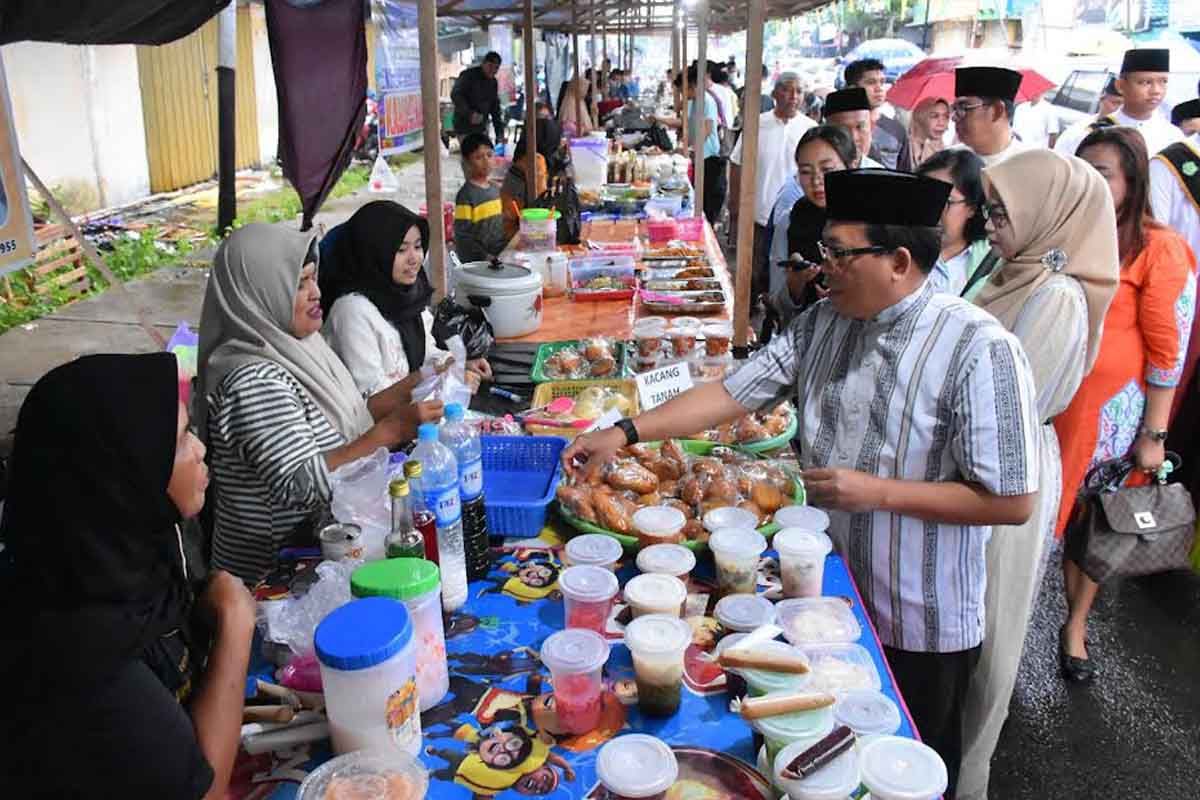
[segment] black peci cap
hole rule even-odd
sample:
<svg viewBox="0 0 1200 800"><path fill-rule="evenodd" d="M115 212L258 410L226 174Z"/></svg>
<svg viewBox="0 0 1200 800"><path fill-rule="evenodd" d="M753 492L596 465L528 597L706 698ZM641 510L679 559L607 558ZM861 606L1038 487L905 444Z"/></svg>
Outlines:
<svg viewBox="0 0 1200 800"><path fill-rule="evenodd" d="M1023 81L1021 73L1010 69L999 67L960 67L955 70L955 97L966 97L997 98L1013 102Z"/></svg>
<svg viewBox="0 0 1200 800"><path fill-rule="evenodd" d="M1171 122L1175 125L1180 125L1183 121L1196 118L1200 118L1200 99L1194 99L1176 105L1172 110L1171 115Z"/></svg>
<svg viewBox="0 0 1200 800"><path fill-rule="evenodd" d="M946 182L914 174L883 169L859 169L833 172L825 176L827 218L836 221L905 226L936 227L939 223L952 187Z"/></svg>
<svg viewBox="0 0 1200 800"><path fill-rule="evenodd" d="M853 87L829 93L826 97L823 108L823 112L826 118L831 114L863 110L870 111L871 109L866 90L860 87Z"/></svg>
<svg viewBox="0 0 1200 800"><path fill-rule="evenodd" d="M1136 72L1170 72L1170 50L1161 48L1137 48L1125 51L1121 69L1121 74Z"/></svg>
<svg viewBox="0 0 1200 800"><path fill-rule="evenodd" d="M1109 96L1120 97L1122 96L1116 82L1117 78L1110 76L1103 89L1102 95Z"/></svg>

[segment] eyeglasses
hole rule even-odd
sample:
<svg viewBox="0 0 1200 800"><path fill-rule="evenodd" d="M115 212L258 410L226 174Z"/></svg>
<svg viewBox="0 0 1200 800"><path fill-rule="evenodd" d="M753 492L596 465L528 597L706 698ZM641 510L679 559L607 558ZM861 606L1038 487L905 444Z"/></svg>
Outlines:
<svg viewBox="0 0 1200 800"><path fill-rule="evenodd" d="M969 204L971 201L965 198L957 199L951 198L946 200L946 206L951 206L963 204Z"/></svg>
<svg viewBox="0 0 1200 800"><path fill-rule="evenodd" d="M956 103L951 107L951 115L955 120L963 118L971 111L984 107L987 104L981 103L970 104Z"/></svg>
<svg viewBox="0 0 1200 800"><path fill-rule="evenodd" d="M986 204L981 207L981 213L985 221L991 221L997 229L1005 227L1009 221L1009 216L1003 203L998 203Z"/></svg>
<svg viewBox="0 0 1200 800"><path fill-rule="evenodd" d="M895 248L883 246L875 246L856 248L843 248L831 246L822 241L817 241L817 247L820 255L823 260L830 263L840 263L852 258L864 255L875 255L893 252Z"/></svg>

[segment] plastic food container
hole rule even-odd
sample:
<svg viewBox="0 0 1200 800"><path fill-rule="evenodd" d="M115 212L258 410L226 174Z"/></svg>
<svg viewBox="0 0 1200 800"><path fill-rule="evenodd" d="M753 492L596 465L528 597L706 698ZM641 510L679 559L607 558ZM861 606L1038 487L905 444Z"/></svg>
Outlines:
<svg viewBox="0 0 1200 800"><path fill-rule="evenodd" d="M704 527L711 533L723 528L738 528L750 530L755 530L759 524L757 518L753 513L734 506L715 508L707 512L703 518Z"/></svg>
<svg viewBox="0 0 1200 800"><path fill-rule="evenodd" d="M764 597L750 594L736 594L726 596L717 603L714 612L714 616L727 632L750 632L763 625L773 623L777 617L773 602Z"/></svg>
<svg viewBox="0 0 1200 800"><path fill-rule="evenodd" d="M579 566L586 565L603 567L614 571L623 554L623 549L620 543L611 537L601 534L582 534L570 539L565 546L565 558L568 566Z"/></svg>
<svg viewBox="0 0 1200 800"><path fill-rule="evenodd" d="M631 653L638 690L638 704L642 712L649 716L661 717L673 715L679 709L684 669L684 655L693 638L690 624L677 616L662 614L646 614L635 619L625 628L625 643Z"/></svg>
<svg viewBox="0 0 1200 800"><path fill-rule="evenodd" d="M304 779L297 792L297 800L325 800L329 798L371 798L375 800L420 800L426 796L429 781L426 769L417 759L406 752L394 750L390 752L358 751L336 757L319 766Z"/></svg>
<svg viewBox="0 0 1200 800"><path fill-rule="evenodd" d="M651 321L652 319L661 320L661 318L647 318L636 323L633 329L633 334L637 349L638 356L644 359L656 358L661 354L663 345L665 341L666 325L660 321Z"/></svg>
<svg viewBox="0 0 1200 800"><path fill-rule="evenodd" d="M860 689L846 692L841 695L834 707L834 716L837 723L848 726L860 740L866 737L895 734L901 724L901 715L896 703L880 691L869 689Z"/></svg>
<svg viewBox="0 0 1200 800"><path fill-rule="evenodd" d="M784 596L790 598L812 598L821 596L825 561L832 548L832 542L827 534L795 527L785 527L776 533L773 539L773 545L779 556L780 570Z"/></svg>
<svg viewBox="0 0 1200 800"><path fill-rule="evenodd" d="M667 242L673 239L677 238L678 228L676 220L672 218L657 219L651 218L646 222L647 237L652 245L659 245Z"/></svg>
<svg viewBox="0 0 1200 800"><path fill-rule="evenodd" d="M599 725L602 711L602 668L609 656L609 646L600 634L590 630L576 628L553 633L542 645L540 657L551 673L558 718L565 733L580 734L591 731Z"/></svg>
<svg viewBox="0 0 1200 800"><path fill-rule="evenodd" d="M634 261L632 256L620 255L574 258L569 261L572 294L574 300L611 300L632 298L636 285Z"/></svg>
<svg viewBox="0 0 1200 800"><path fill-rule="evenodd" d="M787 793L789 800L846 800L860 784L858 748L852 747L825 766L803 779L787 779L782 774L793 760L820 741L820 737L807 737L792 742L779 751L770 770L776 787Z"/></svg>
<svg viewBox="0 0 1200 800"><path fill-rule="evenodd" d="M828 514L821 509L806 505L793 505L779 509L774 516L774 521L782 527L795 527L817 532L825 532L829 529L830 521Z"/></svg>
<svg viewBox="0 0 1200 800"><path fill-rule="evenodd" d="M650 573L636 576L628 581L624 589L624 601L629 605L634 618L647 614L661 613L676 616L682 616L687 597L686 585L679 579L668 575Z"/></svg>
<svg viewBox="0 0 1200 800"><path fill-rule="evenodd" d="M369 597L346 604L327 615L315 629L314 644L319 663L333 747L338 754L364 749L401 750L416 756L420 751L421 733L412 622L403 602L383 597Z"/></svg>
<svg viewBox="0 0 1200 800"><path fill-rule="evenodd" d="M611 800L659 800L677 780L679 771L676 757L670 747L663 741L650 735L633 733L617 737L602 746L596 760L597 779L609 791Z"/></svg>
<svg viewBox="0 0 1200 800"><path fill-rule="evenodd" d="M811 597L783 600L777 606L779 624L784 630L784 637L794 644L803 646L826 643L849 643L857 641L861 636L861 628L848 604L839 598L831 597Z"/></svg>
<svg viewBox="0 0 1200 800"><path fill-rule="evenodd" d="M613 600L619 589L619 583L614 572L603 566L581 565L564 569L558 578L558 588L563 593L565 627L589 629L603 635L611 612Z"/></svg>
<svg viewBox="0 0 1200 800"><path fill-rule="evenodd" d="M710 357L729 355L730 352L733 332L732 325L728 323L710 323L702 327L701 331L705 341L705 354Z"/></svg>
<svg viewBox="0 0 1200 800"><path fill-rule="evenodd" d="M827 691L838 695L850 691L864 689L880 690L882 685L879 673L869 652L859 644L830 644L808 646L803 649L809 659L812 690L817 691Z"/></svg>
<svg viewBox="0 0 1200 800"><path fill-rule="evenodd" d="M949 783L945 764L935 750L924 744L904 737L884 736L866 743L859 754L859 764L862 782L869 792L872 800L934 800L942 795Z"/></svg>
<svg viewBox="0 0 1200 800"><path fill-rule="evenodd" d="M830 706L819 709L769 717L754 720L751 724L764 738L768 764L774 764L777 756L786 746L799 740L823 737L832 731L834 725L832 712Z"/></svg>
<svg viewBox="0 0 1200 800"><path fill-rule="evenodd" d="M557 246L556 234L557 230L557 218L561 215L556 210L543 208L527 208L521 211L519 227L519 247L523 250L536 252L554 250Z"/></svg>
<svg viewBox="0 0 1200 800"><path fill-rule="evenodd" d="M640 545L644 547L665 543L681 543L684 539L683 529L687 519L682 512L672 506L649 506L640 509L632 515L632 522Z"/></svg>
<svg viewBox="0 0 1200 800"><path fill-rule="evenodd" d="M685 358L690 356L695 352L700 330L699 326L682 326L678 323L667 330L666 336L671 346L672 354L677 358Z"/></svg>
<svg viewBox="0 0 1200 800"><path fill-rule="evenodd" d="M406 606L412 623L415 642L415 667L420 710L424 711L439 703L449 690L449 682L442 611L439 570L437 565L424 559L410 558L394 558L369 563L353 571L351 579L351 592L356 597L382 596L402 601Z"/></svg>
<svg viewBox="0 0 1200 800"><path fill-rule="evenodd" d="M637 555L636 564L641 573L670 575L677 578L687 585L690 574L696 565L696 558L693 552L683 545L675 544L656 544L642 549Z"/></svg>
<svg viewBox="0 0 1200 800"><path fill-rule="evenodd" d="M774 692L807 690L811 683L811 674L782 673L756 669L738 669L739 674L746 680L748 695L757 696ZM783 655L806 655L800 649L781 641L774 640L754 646L755 652L775 653Z"/></svg>
<svg viewBox="0 0 1200 800"><path fill-rule="evenodd" d="M708 544L714 556L719 594L753 594L757 583L757 568L760 555L766 548L767 543L763 536L753 529L737 528L721 528L711 534Z"/></svg>
<svg viewBox="0 0 1200 800"><path fill-rule="evenodd" d="M704 231L705 221L703 217L698 216L678 220L678 227L677 236L679 240L691 242L701 242L704 238Z"/></svg>
<svg viewBox="0 0 1200 800"><path fill-rule="evenodd" d="M726 681L725 687L727 699L732 701L736 699L740 700L748 694L748 687L744 678L735 670L724 670ZM734 633L726 635L718 641L711 654L715 660L723 651L745 638L746 633Z"/></svg>

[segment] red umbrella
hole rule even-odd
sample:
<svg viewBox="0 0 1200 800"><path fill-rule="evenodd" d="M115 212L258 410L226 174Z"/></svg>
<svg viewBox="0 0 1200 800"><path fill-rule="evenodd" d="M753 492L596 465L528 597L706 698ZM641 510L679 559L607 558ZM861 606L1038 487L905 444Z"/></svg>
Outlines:
<svg viewBox="0 0 1200 800"><path fill-rule="evenodd" d="M952 103L955 96L954 70L963 63L962 57L927 58L905 72L889 90L886 98L892 105L910 109L914 108L922 101L929 98L942 98ZM1019 103L1028 101L1056 85L1032 68L1016 68L1023 76L1015 101Z"/></svg>

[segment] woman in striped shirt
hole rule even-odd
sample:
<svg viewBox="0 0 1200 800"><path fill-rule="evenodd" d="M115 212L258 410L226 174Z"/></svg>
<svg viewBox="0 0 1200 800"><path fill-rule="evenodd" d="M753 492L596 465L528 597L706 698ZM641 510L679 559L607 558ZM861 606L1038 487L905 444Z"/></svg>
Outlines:
<svg viewBox="0 0 1200 800"><path fill-rule="evenodd" d="M273 569L277 551L293 538L308 531L330 501L329 474L343 464L412 439L420 422L440 420L441 402L411 403L411 390L420 373L367 398L359 393L348 371L319 334L322 322L315 236L269 225L252 224L235 231L222 245L215 258L202 312L199 375L205 402L197 403L201 432L209 448L215 493L213 547L213 564L253 584Z"/></svg>

